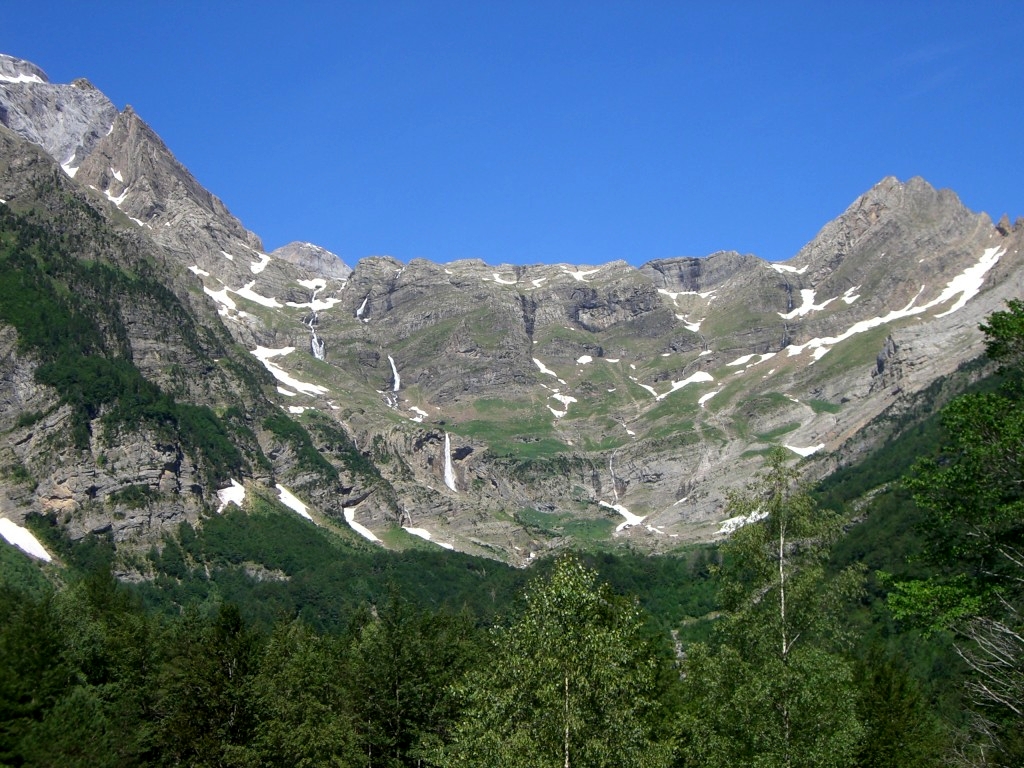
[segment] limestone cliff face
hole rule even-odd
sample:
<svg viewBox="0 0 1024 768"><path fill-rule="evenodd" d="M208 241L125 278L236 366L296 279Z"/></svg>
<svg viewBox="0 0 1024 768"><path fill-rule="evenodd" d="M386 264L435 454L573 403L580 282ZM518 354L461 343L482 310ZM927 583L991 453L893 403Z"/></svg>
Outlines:
<svg viewBox="0 0 1024 768"><path fill-rule="evenodd" d="M346 513L379 533L400 526L422 528L459 549L518 562L577 537L624 538L654 550L717 535L726 492L749 479L769 447L784 444L812 475L828 470L843 445L867 451L866 424L982 352L980 321L1024 290L1023 229L971 212L951 193L918 180L884 179L856 200L787 263L772 263L734 252L654 260L644 265L489 265L479 260L403 263L384 255L362 259L351 269L324 248L296 242L267 255L260 241L186 170L132 108L119 112L85 82L54 86L33 65L0 56L0 198L12 216L32 214L74 263L103 263L137 279L114 309L96 287L83 287L110 353L180 403L213 412L244 460L234 478L271 497L282 483L339 526ZM71 441L75 412L60 392L37 381L43 358L20 345L17 329L0 323L0 505L5 515L52 511L75 536L105 528L124 541L156 536L182 520L199 520L218 506L207 452L151 424L123 425L112 440L105 409L91 415L89 446Z"/></svg>
<svg viewBox="0 0 1024 768"><path fill-rule="evenodd" d="M117 110L109 99L84 78L69 84L52 84L44 72L34 64L0 53L0 123L32 142L42 147L72 174L110 130L117 116Z"/></svg>
<svg viewBox="0 0 1024 768"><path fill-rule="evenodd" d="M283 260L327 278L342 280L346 279L353 270L337 256L326 249L311 243L296 241L277 248L270 254L273 258Z"/></svg>

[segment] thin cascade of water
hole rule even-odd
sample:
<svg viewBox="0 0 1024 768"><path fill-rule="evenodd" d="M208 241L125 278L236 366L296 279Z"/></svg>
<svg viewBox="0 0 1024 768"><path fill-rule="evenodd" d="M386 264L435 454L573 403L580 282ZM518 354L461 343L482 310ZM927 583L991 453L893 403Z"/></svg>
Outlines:
<svg viewBox="0 0 1024 768"><path fill-rule="evenodd" d="M450 437L446 431L445 436L445 446L444 444L445 457L444 478L446 486L453 491L457 490L451 456Z"/></svg>

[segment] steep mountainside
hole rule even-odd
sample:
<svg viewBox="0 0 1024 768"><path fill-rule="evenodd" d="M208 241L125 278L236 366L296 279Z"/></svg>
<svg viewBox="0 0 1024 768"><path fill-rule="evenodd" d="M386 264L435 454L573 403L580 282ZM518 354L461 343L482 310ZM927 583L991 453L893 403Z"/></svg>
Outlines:
<svg viewBox="0 0 1024 768"><path fill-rule="evenodd" d="M119 112L87 82L53 85L36 66L0 55L0 190L5 268L92 331L73 354L121 361L160 392L143 397L142 419L117 417L130 397L121 389L83 407L68 382L45 367L70 352L31 341L36 316L5 310L0 330L2 514L18 522L31 512L56 512L75 535L109 525L119 540L152 537L183 519L196 520L236 493L266 493L318 521L401 546L409 533L466 551L520 563L561 542L622 538L652 551L721 534L724 493L748 480L771 445L785 445L816 476L835 466L840 445L865 450L858 437L865 423L981 352L980 320L1022 291L1021 227L999 226L920 179L879 181L785 264L725 251L701 258L660 259L644 264L492 266L478 260L438 264L371 256L350 269L332 254L311 244L293 243L270 254L175 158L131 107ZM211 461L190 408L203 409L203 423L238 451L238 461ZM162 422L147 399L172 398ZM81 281L97 285L69 299L64 295Z"/></svg>

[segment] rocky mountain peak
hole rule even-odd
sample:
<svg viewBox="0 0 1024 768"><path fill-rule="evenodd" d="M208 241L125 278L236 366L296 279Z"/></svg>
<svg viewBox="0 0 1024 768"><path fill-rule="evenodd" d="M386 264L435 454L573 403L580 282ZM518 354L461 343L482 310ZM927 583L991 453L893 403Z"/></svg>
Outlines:
<svg viewBox="0 0 1024 768"><path fill-rule="evenodd" d="M274 250L271 254L274 258L286 261L322 275L327 278L344 279L351 275L352 269L342 261L340 257L326 249L309 242L294 241Z"/></svg>
<svg viewBox="0 0 1024 768"><path fill-rule="evenodd" d="M5 54L0 54L0 83L39 83L44 84L49 83L49 79L41 68L30 62Z"/></svg>
<svg viewBox="0 0 1024 768"><path fill-rule="evenodd" d="M349 267L327 249L299 240L268 254L219 199L201 185L130 106L120 113L87 80L58 86L7 60L0 86L0 131L0 198L11 215L33 205L32 194L52 194L50 211L74 198L104 215L78 218L96 227L86 244L125 243L122 265L143 247L179 300L141 304L115 296L105 327L119 327L139 375L238 419L230 434L253 458L249 470L233 469L232 485L281 483L328 518L401 537L401 526L431 531L459 549L526 563L532 552L564 543L580 525L596 537L627 537L652 550L719 535L723 499L761 466L761 454L776 444L822 467L875 416L981 352L979 321L1020 291L1024 229L968 211L953 193L917 179L882 178L786 263L729 251L651 261L638 269L622 261L601 265L490 265L478 258L441 264L374 255ZM150 489L153 530L206 509L218 488L203 487L188 450L138 432L130 455L67 454L67 482L14 487L10 500L20 510L92 509L101 524L125 483ZM54 474L43 436L59 428L53 388L33 383L31 361L0 353L0 424L20 431L0 450L39 479ZM21 411L45 413L47 421L18 428ZM0 347L16 350L15 331L0 326ZM181 511L182 488L191 489L192 507ZM115 534L134 535L131 525L116 523ZM10 484L0 477L0 506Z"/></svg>

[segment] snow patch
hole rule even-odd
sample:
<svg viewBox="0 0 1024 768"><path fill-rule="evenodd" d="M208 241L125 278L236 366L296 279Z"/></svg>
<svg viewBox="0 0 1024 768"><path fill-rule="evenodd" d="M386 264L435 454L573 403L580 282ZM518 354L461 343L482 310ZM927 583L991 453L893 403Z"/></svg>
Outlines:
<svg viewBox="0 0 1024 768"><path fill-rule="evenodd" d="M818 311L826 308L831 302L835 300L835 297L828 299L819 305L814 303L816 293L814 289L801 289L801 298L802 302L800 306L786 313L777 313L782 319L792 319L806 315L813 311Z"/></svg>
<svg viewBox="0 0 1024 768"><path fill-rule="evenodd" d="M46 81L41 78L36 74L19 73L18 75L14 76L0 74L0 82L5 83L24 84L28 83L33 84L46 84Z"/></svg>
<svg viewBox="0 0 1024 768"><path fill-rule="evenodd" d="M785 444L784 447L803 457L809 456L821 450L825 447L825 444L819 444L815 446L805 447L799 447L787 444Z"/></svg>
<svg viewBox="0 0 1024 768"><path fill-rule="evenodd" d="M742 356L726 364L727 366L732 367L741 366L746 364L756 355L752 354L747 354L749 355Z"/></svg>
<svg viewBox="0 0 1024 768"><path fill-rule="evenodd" d="M603 501L599 501L600 506L614 511L621 515L624 519L616 528L616 532L620 532L626 528L641 524L646 516L640 516L630 512L627 508L620 504L613 504Z"/></svg>
<svg viewBox="0 0 1024 768"><path fill-rule="evenodd" d="M234 301L228 295L228 290L226 287L218 291L214 291L204 285L203 289L205 293L215 300L217 302L232 310L237 309L237 306Z"/></svg>
<svg viewBox="0 0 1024 768"><path fill-rule="evenodd" d="M552 370L548 368L541 361L536 358L531 358L542 374L549 375L557 379L561 384L565 385L566 383L564 380L560 379L556 373Z"/></svg>
<svg viewBox="0 0 1024 768"><path fill-rule="evenodd" d="M313 521L313 519L309 513L307 506L285 487L277 483L275 486L279 493L279 499L281 503L288 507L304 518Z"/></svg>
<svg viewBox="0 0 1024 768"><path fill-rule="evenodd" d="M576 360L577 364L585 365L593 361L593 357L589 355L582 355Z"/></svg>
<svg viewBox="0 0 1024 768"><path fill-rule="evenodd" d="M768 511L753 511L750 515L733 517L722 521L721 526L717 533L720 534L730 534L744 526L758 521L767 517Z"/></svg>
<svg viewBox="0 0 1024 768"><path fill-rule="evenodd" d="M343 515L347 523L355 532L372 542L380 543L380 539L374 533L364 526L356 522L354 518L354 507L343 507Z"/></svg>
<svg viewBox="0 0 1024 768"><path fill-rule="evenodd" d="M278 385L277 390L280 394L289 397L294 397L298 394Z"/></svg>
<svg viewBox="0 0 1024 768"><path fill-rule="evenodd" d="M265 253L257 253L258 261L252 262L250 265L250 269L253 274L260 274L271 261L271 257Z"/></svg>
<svg viewBox="0 0 1024 768"><path fill-rule="evenodd" d="M804 266L799 269L785 264L772 263L770 266L778 272L781 273L791 273L801 275L805 273L809 265Z"/></svg>
<svg viewBox="0 0 1024 768"><path fill-rule="evenodd" d="M31 556L46 562L52 562L52 557L38 539L26 528L5 517L0 517L0 536L9 543Z"/></svg>
<svg viewBox="0 0 1024 768"><path fill-rule="evenodd" d="M499 273L495 272L493 275L493 279L495 283L506 285L514 285L519 282L516 280L506 280L500 277Z"/></svg>
<svg viewBox="0 0 1024 768"><path fill-rule="evenodd" d="M109 191L104 191L104 194L110 202L112 202L115 206L120 207L128 195L129 189L125 188L120 195L116 196L112 195Z"/></svg>
<svg viewBox="0 0 1024 768"><path fill-rule="evenodd" d="M220 502L217 512L219 514L230 504L234 504L240 508L245 498L245 490L244 486L234 479L231 479L231 486L217 491L217 495Z"/></svg>
<svg viewBox="0 0 1024 768"><path fill-rule="evenodd" d="M261 305L271 308L281 308L283 305L274 298L270 297L265 297L253 290L255 284L255 280L245 284L242 288L233 291L235 294Z"/></svg>
<svg viewBox="0 0 1024 768"><path fill-rule="evenodd" d="M718 394L720 390L716 390L709 393L702 395L698 400L699 406L703 408L707 402L717 394Z"/></svg>
<svg viewBox="0 0 1024 768"><path fill-rule="evenodd" d="M921 314L934 307L944 304L959 294L959 298L951 308L935 317L943 317L961 308L980 291L985 276L1005 252L1005 248L987 248L976 264L948 282L946 287L937 298L921 306L913 306L924 291L924 285L916 296L902 309L894 310L883 316L871 318L857 322L838 336L812 339L801 345L794 345L787 348L789 357L798 355L807 349L817 350L823 347L831 347L857 334L865 332L881 325ZM816 360L828 350L817 354Z"/></svg>
<svg viewBox="0 0 1024 768"><path fill-rule="evenodd" d="M295 347L287 347L280 349L273 349L257 346L255 350L251 350L251 354L257 357L274 377L283 384L292 389L309 395L326 394L329 389L319 385L303 382L295 378L271 361L270 358L289 354L295 351Z"/></svg>
<svg viewBox="0 0 1024 768"><path fill-rule="evenodd" d="M667 392L660 395L656 395L656 400L661 400L676 391L692 383L705 382L713 382L714 380L710 374L704 371L698 371L682 381L672 381L671 385L671 389Z"/></svg>
<svg viewBox="0 0 1024 768"><path fill-rule="evenodd" d="M568 274L578 281L583 282L589 282L586 278L590 275L596 274L601 269L585 270L578 269L572 270L563 268L563 273Z"/></svg>
<svg viewBox="0 0 1024 768"><path fill-rule="evenodd" d="M198 265L191 265L188 269L196 275L209 277L210 273L206 271L201 269Z"/></svg>
<svg viewBox="0 0 1024 768"><path fill-rule="evenodd" d="M436 541L433 541L430 532L423 528L409 527L403 526L403 530L404 530L411 534L436 544L448 550L454 550L454 546L448 543Z"/></svg>

